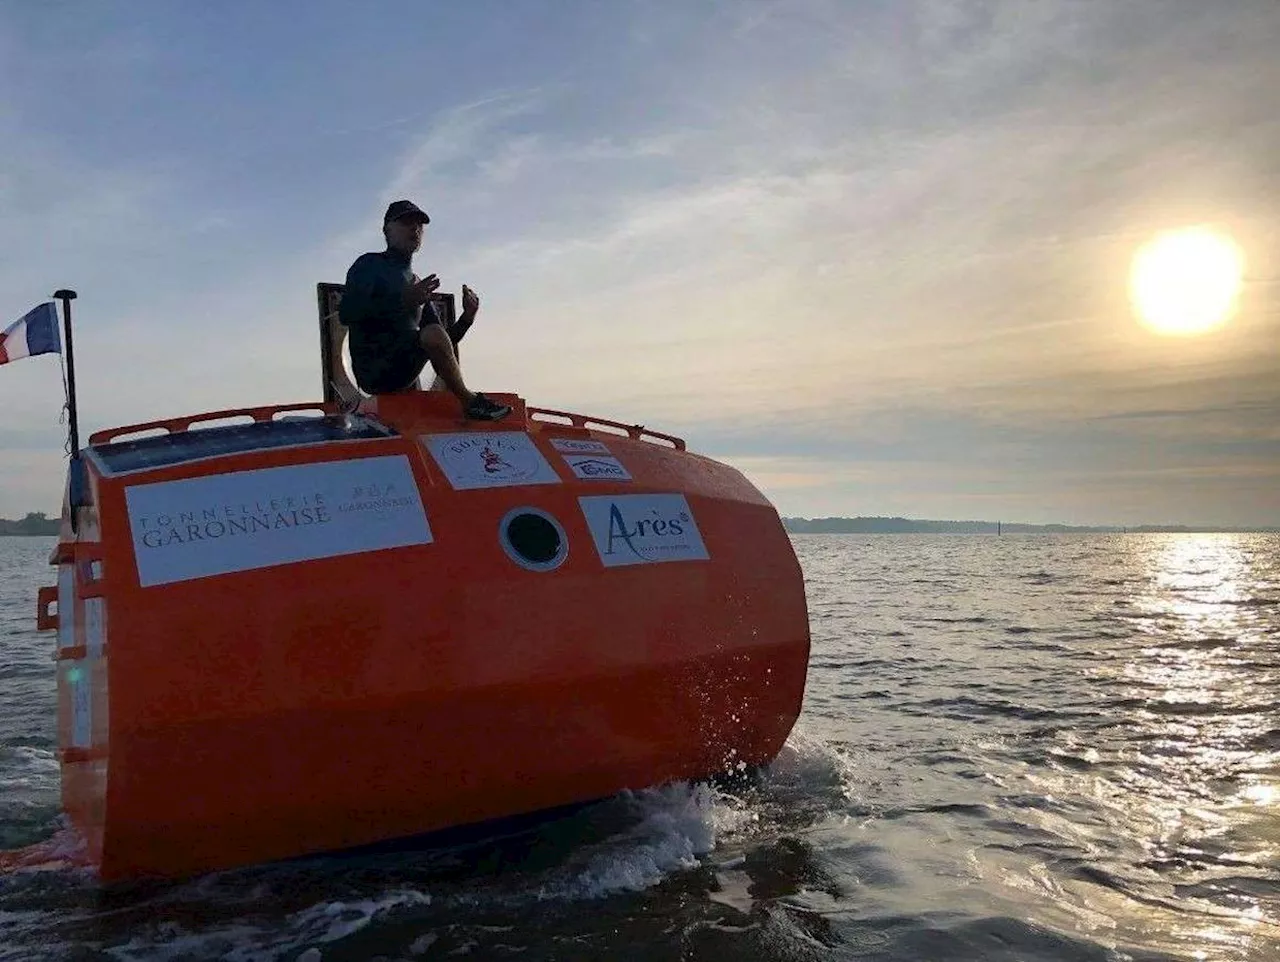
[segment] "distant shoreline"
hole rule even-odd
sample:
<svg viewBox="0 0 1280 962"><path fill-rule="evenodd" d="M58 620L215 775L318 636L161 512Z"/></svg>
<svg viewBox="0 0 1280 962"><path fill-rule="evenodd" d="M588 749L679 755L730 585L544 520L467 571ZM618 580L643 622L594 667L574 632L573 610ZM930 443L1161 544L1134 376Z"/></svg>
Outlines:
<svg viewBox="0 0 1280 962"><path fill-rule="evenodd" d="M784 517L782 521L787 531L796 534L971 534L983 535L1008 534L1055 534L1194 533L1198 534L1219 533L1280 533L1279 527L1232 527L1181 525L1090 526L1053 524L1032 524L990 521L954 521L875 517L834 517L814 519Z"/></svg>
<svg viewBox="0 0 1280 962"><path fill-rule="evenodd" d="M1041 525L990 521L955 521L875 517L836 517L812 519L783 517L784 529L793 534L973 534L980 535L1011 534L1055 534L1072 533L1089 534L1156 533L1278 533L1280 527L1258 527L1246 528L1178 525L1082 526L1054 524ZM42 537L57 536L60 531L60 519L47 517L42 514L30 514L18 521L0 518L0 537Z"/></svg>
<svg viewBox="0 0 1280 962"><path fill-rule="evenodd" d="M0 518L0 536L17 536L21 537L34 536L56 536L60 533L61 522L59 518L50 518L42 513L30 513L20 520L12 520Z"/></svg>

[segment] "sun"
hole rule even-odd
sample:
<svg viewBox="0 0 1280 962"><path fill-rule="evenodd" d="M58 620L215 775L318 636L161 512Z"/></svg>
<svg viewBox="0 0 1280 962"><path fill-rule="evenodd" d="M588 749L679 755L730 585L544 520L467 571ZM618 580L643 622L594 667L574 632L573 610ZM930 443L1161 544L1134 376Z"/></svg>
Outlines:
<svg viewBox="0 0 1280 962"><path fill-rule="evenodd" d="M1221 326L1234 314L1243 276L1243 254L1231 239L1210 229L1195 227L1162 233L1143 246L1134 256L1130 277L1130 296L1137 315L1147 327L1159 334L1181 336L1202 334Z"/></svg>

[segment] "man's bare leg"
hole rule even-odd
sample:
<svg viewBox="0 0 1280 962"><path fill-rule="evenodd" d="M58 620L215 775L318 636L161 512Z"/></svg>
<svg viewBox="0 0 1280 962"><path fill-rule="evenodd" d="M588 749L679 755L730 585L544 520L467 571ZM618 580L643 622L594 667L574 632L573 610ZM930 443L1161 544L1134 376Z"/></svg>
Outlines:
<svg viewBox="0 0 1280 962"><path fill-rule="evenodd" d="M509 405L499 404L481 394L470 391L464 383L453 344L448 335L440 325L432 324L420 329L421 342L439 378L445 382L447 389L459 399L466 417L475 419L491 421L500 420L510 414L512 409Z"/></svg>
<svg viewBox="0 0 1280 962"><path fill-rule="evenodd" d="M465 385L452 342L447 334L439 324L429 324L420 329L420 341L428 356L434 370L450 392L454 394L464 405L470 401L473 395Z"/></svg>

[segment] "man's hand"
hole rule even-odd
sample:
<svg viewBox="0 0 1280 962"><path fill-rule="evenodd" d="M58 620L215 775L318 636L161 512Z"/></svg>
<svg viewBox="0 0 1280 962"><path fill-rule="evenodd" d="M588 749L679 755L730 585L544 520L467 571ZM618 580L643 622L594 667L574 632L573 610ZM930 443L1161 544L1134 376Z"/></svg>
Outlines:
<svg viewBox="0 0 1280 962"><path fill-rule="evenodd" d="M475 291L464 284L462 288L462 312L449 330L449 336L456 349L459 342L473 324L479 308L479 298Z"/></svg>
<svg viewBox="0 0 1280 962"><path fill-rule="evenodd" d="M415 307L425 304L440 285L440 280L436 274L432 274L405 288L404 300L407 305Z"/></svg>
<svg viewBox="0 0 1280 962"><path fill-rule="evenodd" d="M462 317L473 319L478 311L480 303L478 296L474 290L464 284L462 287Z"/></svg>

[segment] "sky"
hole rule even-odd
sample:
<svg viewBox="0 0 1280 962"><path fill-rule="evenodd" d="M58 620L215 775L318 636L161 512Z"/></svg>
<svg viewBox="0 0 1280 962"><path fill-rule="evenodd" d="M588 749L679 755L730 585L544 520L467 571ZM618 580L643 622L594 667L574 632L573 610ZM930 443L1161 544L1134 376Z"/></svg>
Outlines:
<svg viewBox="0 0 1280 962"><path fill-rule="evenodd" d="M1280 8L1274 0L680 0L397 2L0 2L0 328L64 286L73 288L80 431L232 407L320 398L316 282L340 282L356 255L383 247L379 219L390 199L412 198L433 217L414 269L480 292L482 312L464 347L464 370L471 387L682 435L693 450L739 467L786 516L870 515L1100 524L1280 525L1280 112ZM1199 338L1163 338L1137 322L1127 291L1133 253L1158 232L1204 224L1233 238L1245 255L1245 281L1231 322ZM49 355L0 366L0 517L59 510L67 436L59 361Z"/></svg>

